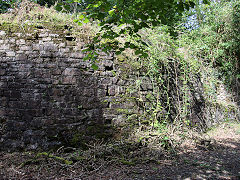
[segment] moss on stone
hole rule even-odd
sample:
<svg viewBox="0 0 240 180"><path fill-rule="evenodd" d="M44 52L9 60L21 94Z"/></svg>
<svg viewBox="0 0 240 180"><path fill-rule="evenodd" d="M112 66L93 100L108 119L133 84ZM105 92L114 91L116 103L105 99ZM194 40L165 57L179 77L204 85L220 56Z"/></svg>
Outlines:
<svg viewBox="0 0 240 180"><path fill-rule="evenodd" d="M80 26L72 21L76 18L72 15L65 13L58 12L52 8L42 7L36 4L29 2L28 4L29 8L21 7L15 9L11 12L3 14L0 14L0 29L10 33L31 33L35 31L47 29L54 33L61 34L64 36L68 35L79 38L84 41L89 41L93 34L93 30L92 32L93 27L90 23Z"/></svg>
<svg viewBox="0 0 240 180"><path fill-rule="evenodd" d="M43 153L38 153L36 157L37 158L42 157L40 156L45 156L47 158L51 158L57 161L59 161L64 164L69 165L71 165L73 162L74 161L70 161L58 156L56 156L46 152L41 152Z"/></svg>
<svg viewBox="0 0 240 180"><path fill-rule="evenodd" d="M85 139L84 134L77 132L75 132L72 137L72 139L70 139L70 146L76 147L80 147L82 149L87 149L86 141L86 137Z"/></svg>

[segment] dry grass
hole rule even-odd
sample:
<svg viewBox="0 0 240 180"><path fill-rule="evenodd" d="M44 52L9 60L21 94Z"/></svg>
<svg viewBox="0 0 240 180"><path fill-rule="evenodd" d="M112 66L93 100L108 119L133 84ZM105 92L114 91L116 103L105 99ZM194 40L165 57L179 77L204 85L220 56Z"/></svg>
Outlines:
<svg viewBox="0 0 240 180"><path fill-rule="evenodd" d="M88 143L89 149L84 151L79 149L61 148L58 151L49 153L26 152L20 153L0 153L0 179L104 179L155 179L235 179L240 177L239 167L240 139L239 130L240 128L239 123L224 123L199 138L200 141L193 140L196 142L179 149L176 155L166 154L160 149L151 148L146 145L139 143L129 143L121 141L105 143L98 141L92 143ZM212 141L208 145L209 137ZM185 139L191 139L193 136ZM66 152L70 150L72 152Z"/></svg>
<svg viewBox="0 0 240 180"><path fill-rule="evenodd" d="M90 23L83 23L82 27L73 21L78 18L77 14L73 15L68 13L57 12L52 6L51 8L43 7L27 0L23 0L20 6L4 14L0 14L0 28L4 28L4 26L10 26L12 27L17 26L16 30L20 30L22 29L26 32L32 30L40 28L47 29L54 31L69 31L72 35L79 36L83 35L85 36L92 37L97 30L96 26Z"/></svg>

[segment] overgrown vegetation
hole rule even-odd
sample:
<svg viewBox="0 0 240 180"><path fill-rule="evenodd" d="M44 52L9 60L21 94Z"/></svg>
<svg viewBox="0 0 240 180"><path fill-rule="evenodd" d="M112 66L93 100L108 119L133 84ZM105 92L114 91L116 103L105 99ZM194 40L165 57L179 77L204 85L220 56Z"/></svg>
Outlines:
<svg viewBox="0 0 240 180"><path fill-rule="evenodd" d="M185 20L181 19L174 32L179 33L177 38L171 36L167 27L158 23L156 27L152 28L142 24L145 28L138 28L140 22L133 21L133 29L129 29L124 32L122 37L116 36L125 46L117 50L117 57L120 62L128 64L131 68L121 70L123 71L115 73L123 78L128 78L128 73L137 70L137 78L126 91L126 93L122 98L127 101L133 101L136 105L133 111L127 112L122 109L118 110L126 115L126 122L120 127L121 131L129 132L126 137L122 136L119 143L106 143L95 141L99 144L89 144L86 151L83 150L75 151L75 155L68 161L46 153L42 153L41 156L45 156L65 163L69 165L75 161L85 162L95 162L96 158L104 159L105 158L110 161L117 161L123 164L132 165L141 157L142 150L149 153L147 161L157 154L159 155L159 149L174 152L179 144L188 137L192 130L203 131L222 121L232 119L238 120L239 87L240 29L240 3L236 1L221 1L221 3L213 3L210 5L198 5L203 16L194 28L183 28L185 22L189 20L187 15ZM74 20L80 24L85 20L82 14L72 16L68 14L57 12L53 9L48 9L32 4L22 4L22 6L9 14L1 14L0 19L1 26L8 24L14 24L23 28L36 28L40 26L51 29L70 27L77 34L78 30L86 32L90 29L89 24L80 28L71 22ZM112 46L117 41L112 41L112 37L117 35L105 26L102 30L109 30L112 36L102 36L107 40L105 42ZM152 90L146 94L140 93L140 90L145 83L145 78L149 82ZM119 18L114 13L119 9L109 6L107 15L102 15L103 19L110 14L111 18ZM129 35L135 34L135 29L139 30L140 36L128 36L125 32L133 32ZM131 50L140 45L141 48L144 43L146 49L137 49L135 52ZM98 35L94 42L100 43L103 39L98 39L101 35ZM81 138L77 136L72 139L73 144ZM102 46L106 51L112 49L107 46ZM130 149L134 147L139 149L138 155L136 149ZM131 152L137 156L128 156ZM217 116L216 111L220 112L221 116ZM101 8L101 4L95 8L97 9ZM90 164L87 168L93 168ZM141 59L137 56L141 54ZM87 146L85 142L83 146Z"/></svg>
<svg viewBox="0 0 240 180"><path fill-rule="evenodd" d="M74 23L73 20L79 16L75 14L73 15L67 13L61 12L56 11L54 7L49 8L41 6L37 4L27 0L23 0L17 7L7 12L0 15L0 23L1 29L5 30L10 33L17 31L26 33L33 32L37 30L46 29L52 30L53 32L65 34L70 34L71 36L79 38L88 43L95 33L98 28L93 24L88 23L80 27L77 23Z"/></svg>
<svg viewBox="0 0 240 180"><path fill-rule="evenodd" d="M147 44L141 39L142 37L139 31L145 28L149 28L156 27L162 25L166 25L171 35L177 35L173 28L174 23L181 18L183 12L196 5L194 0L183 1L179 0L174 1L172 0L165 0L161 1L149 0L94 0L89 3L86 9L86 13L83 13L79 18L80 23L83 20L88 22L90 19L97 22L100 27L100 29L93 39L91 43L88 44L87 53L87 58L92 60L94 65L99 53L99 50L107 53L110 51L115 51L116 55L120 54L127 49L135 49L135 55L144 58L148 57L148 54L145 48ZM118 39L127 35L139 43L133 43L127 39L123 42ZM208 0L203 0L203 3L209 3ZM80 0L77 2L85 2L84 0ZM103 42L102 40L107 40L107 42Z"/></svg>
<svg viewBox="0 0 240 180"><path fill-rule="evenodd" d="M227 1L222 1L215 3L213 3L209 6L202 5L201 11L204 16L203 22L197 27L188 33L183 32L181 37L184 41L190 48L193 57L203 62L205 66L217 69L219 73L218 78L224 81L225 85L231 87L238 86L239 74L239 49L240 51L239 43L240 45L239 36L240 16L239 1L233 1L229 2Z"/></svg>
<svg viewBox="0 0 240 180"><path fill-rule="evenodd" d="M239 120L239 112L238 108L239 96L239 33L236 29L239 25L239 2L235 1L223 1L220 3L213 3L210 5L199 5L203 17L200 22L196 22L193 29L184 26L185 21L180 21L179 25L176 29L179 35L177 39L173 38L169 33L166 26L147 29L141 31L141 40L147 44L149 57L141 60L130 51L125 52L125 63L133 65L132 69L125 69L126 74L137 69L138 78L135 81L129 88L125 96L126 100L135 102L136 106L135 113L130 112L126 112L127 122L127 130L146 143L150 143L155 135L160 139L160 143L164 147L167 142L170 147L173 144L171 139L179 130L181 137L189 136L183 132L192 129L203 132L210 127L229 119ZM144 95L140 90L145 84L148 77L152 83L152 91ZM138 44L138 37L130 42ZM122 55L118 59L123 60Z"/></svg>

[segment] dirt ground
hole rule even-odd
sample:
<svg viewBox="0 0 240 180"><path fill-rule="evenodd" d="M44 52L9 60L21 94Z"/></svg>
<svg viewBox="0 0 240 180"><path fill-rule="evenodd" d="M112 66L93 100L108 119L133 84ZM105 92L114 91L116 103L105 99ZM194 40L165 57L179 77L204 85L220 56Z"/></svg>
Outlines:
<svg viewBox="0 0 240 180"><path fill-rule="evenodd" d="M208 132L208 139L204 139L195 144L185 144L173 155L162 155L156 154L157 160L150 159L143 161L132 163L128 161L110 158L92 161L82 161L81 159L73 160L71 164L63 158L62 159L57 156L44 156L44 153L36 159L36 152L12 153L0 152L0 180L5 179L34 179L79 180L83 180L87 179L92 180L147 180L170 179L183 179L187 180L194 179L211 179L234 180L240 180L240 124L236 124L226 123ZM69 153L68 155L61 155L61 157L69 157ZM95 155L91 158L98 159Z"/></svg>

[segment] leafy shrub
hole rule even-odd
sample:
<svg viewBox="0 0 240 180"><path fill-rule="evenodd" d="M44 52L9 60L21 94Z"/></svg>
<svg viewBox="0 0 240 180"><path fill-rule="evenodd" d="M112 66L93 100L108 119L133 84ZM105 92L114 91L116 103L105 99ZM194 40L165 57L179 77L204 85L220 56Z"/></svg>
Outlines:
<svg viewBox="0 0 240 180"><path fill-rule="evenodd" d="M234 86L238 80L240 75L239 72L239 68L240 36L240 3L236 1L223 1L219 2L213 3L208 7L202 6L201 10L204 15L204 20L199 27L193 30L188 33L183 33L182 37L188 45L193 53L193 55L203 61L207 65L214 68L216 68L220 71L219 77L224 80L226 85L230 86Z"/></svg>

